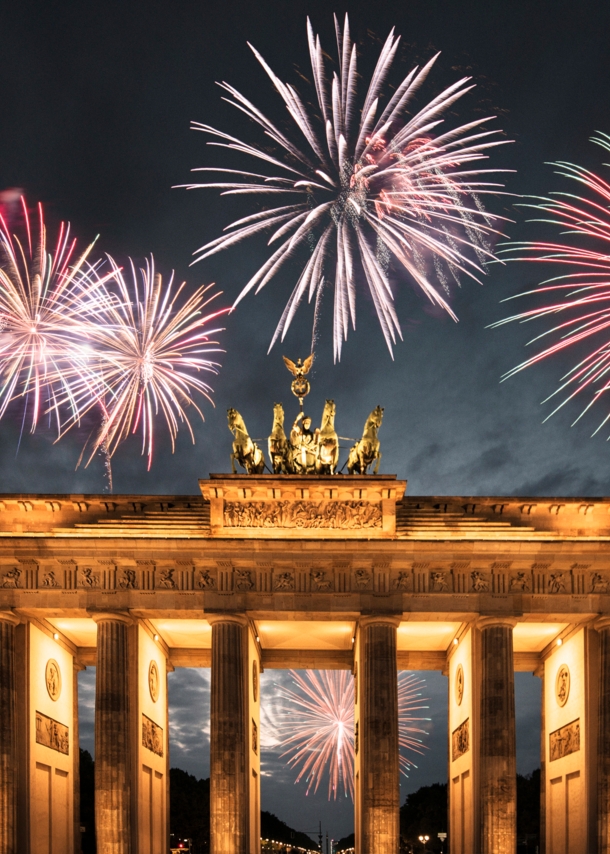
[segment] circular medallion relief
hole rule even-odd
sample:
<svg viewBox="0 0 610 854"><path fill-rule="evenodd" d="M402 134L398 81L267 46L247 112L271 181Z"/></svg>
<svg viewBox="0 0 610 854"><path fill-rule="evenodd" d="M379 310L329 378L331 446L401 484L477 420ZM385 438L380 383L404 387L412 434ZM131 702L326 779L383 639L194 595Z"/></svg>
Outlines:
<svg viewBox="0 0 610 854"><path fill-rule="evenodd" d="M62 684L61 681L61 673L59 665L54 659L50 659L46 664L45 675L45 680L48 693L50 697L53 701L57 701L60 697Z"/></svg>
<svg viewBox="0 0 610 854"><path fill-rule="evenodd" d="M252 681L253 699L256 703L258 699L258 671L257 662L253 660L252 671Z"/></svg>
<svg viewBox="0 0 610 854"><path fill-rule="evenodd" d="M570 688L570 672L568 666L562 663L557 672L555 687L555 694L557 703L561 707L565 706L569 696Z"/></svg>
<svg viewBox="0 0 610 854"><path fill-rule="evenodd" d="M150 695L153 702L157 702L159 694L159 673L157 663L152 659L149 666L148 679Z"/></svg>
<svg viewBox="0 0 610 854"><path fill-rule="evenodd" d="M455 696L458 707L462 703L464 691L464 673L463 668L461 664L459 664L456 671L455 680Z"/></svg>

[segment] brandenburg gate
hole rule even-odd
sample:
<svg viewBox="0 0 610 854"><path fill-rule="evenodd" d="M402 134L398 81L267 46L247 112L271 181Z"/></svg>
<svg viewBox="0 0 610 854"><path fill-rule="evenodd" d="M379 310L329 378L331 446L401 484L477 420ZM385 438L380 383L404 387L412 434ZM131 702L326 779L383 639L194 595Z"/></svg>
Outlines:
<svg viewBox="0 0 610 854"><path fill-rule="evenodd" d="M211 667L211 841L213 854L253 854L259 850L260 782L259 673L270 668L347 668L355 677L356 844L359 854L397 854L399 807L397 670L440 670L448 675L450 832L451 854L514 854L516 799L514 671L530 671L542 680L541 742L543 847L545 854L609 854L610 838L610 500L485 497L408 497L405 483L392 476L256 475L214 475L200 482L201 494L192 496L2 495L0 504L0 852L11 854L72 854L80 850L77 671L96 666L95 733L96 830L99 854L165 854L168 848L169 774L167 672L178 667Z"/></svg>

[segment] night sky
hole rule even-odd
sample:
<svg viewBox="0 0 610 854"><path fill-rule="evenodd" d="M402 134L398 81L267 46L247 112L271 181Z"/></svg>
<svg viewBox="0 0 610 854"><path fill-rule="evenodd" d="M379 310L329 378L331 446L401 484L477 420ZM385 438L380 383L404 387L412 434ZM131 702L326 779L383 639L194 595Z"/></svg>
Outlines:
<svg viewBox="0 0 610 854"><path fill-rule="evenodd" d="M587 140L597 130L609 133L610 4L602 2L432 0L338 3L262 0L257 3L124 2L46 4L23 0L0 7L2 58L0 62L0 188L23 187L31 205L42 200L51 224L67 219L83 244L99 233L99 250L140 259L152 252L163 273L174 269L193 286L215 281L229 304L264 258L265 244L253 242L189 268L193 252L235 218L253 211L252 202L220 199L214 191L171 189L190 180L192 167L236 163L206 146L204 137L188 129L193 119L248 137L249 121L223 102L215 80L232 82L280 123L284 110L245 43L252 42L280 76L307 92L308 69L304 22L309 14L329 53L334 51L332 12L348 13L366 77L391 26L403 36L393 83L438 50L443 51L420 96L419 106L463 74L471 75L477 87L457 104L449 121L467 121L490 113L511 143L493 153L492 165L516 171L505 176L509 196L488 199L488 208L515 221L505 231L513 240L549 237L544 226L529 223L515 196L566 188L547 161L566 160L608 173L601 152ZM317 424L325 397L335 398L340 435L359 436L365 417L378 402L386 408L382 431L383 471L409 479L408 494L606 496L607 434L590 437L605 408L570 428L579 408L568 408L543 425L548 408L539 406L571 363L560 358L499 384L501 374L523 359L532 328L513 325L494 331L485 328L511 311L501 300L536 284L537 269L515 264L491 268L483 287L466 280L451 302L459 324L433 310L406 280L394 276L395 297L405 339L390 360L365 290L359 292L357 332L350 335L340 365L332 364L331 299L326 299L308 406ZM302 311L282 348L266 351L298 270L288 269L226 319L221 373L214 381L216 410L206 405L206 423L197 425L195 448L184 434L173 457L161 439L150 473L134 438L113 457L115 492L196 493L198 477L228 469L231 438L226 426L226 407L239 408L253 437L268 435L274 401L283 401L290 419L295 409L281 355L306 356L311 336L311 315ZM0 424L2 492L101 492L103 485L101 460L74 471L86 432L54 444L51 431L24 436L16 455L21 421L10 413ZM200 775L207 772L200 729L206 729L207 680L203 672L179 671L172 675L172 762ZM429 751L403 791L446 777L445 686L441 675L429 674L432 722ZM520 770L529 771L537 765L537 743L526 741L537 726L539 680L518 675ZM262 804L288 821L316 821L317 807L303 813L300 790L281 787L280 765L268 759ZM321 817L336 825L335 837L349 828L349 811L344 807ZM90 697L91 671L83 675L83 701Z"/></svg>

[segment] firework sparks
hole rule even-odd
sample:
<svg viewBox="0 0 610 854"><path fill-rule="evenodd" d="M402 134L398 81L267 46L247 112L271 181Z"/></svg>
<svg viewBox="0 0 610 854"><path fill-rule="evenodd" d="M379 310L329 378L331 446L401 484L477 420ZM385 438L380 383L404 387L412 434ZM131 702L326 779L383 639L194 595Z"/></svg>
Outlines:
<svg viewBox="0 0 610 854"><path fill-rule="evenodd" d="M270 344L284 337L303 298L318 305L324 283L334 278L334 353L337 361L350 324L356 328L356 279L364 276L389 350L401 335L389 275L390 262L414 281L430 301L458 320L447 300L451 281L458 284L461 273L479 282L485 262L494 257L489 244L501 218L485 212L478 196L483 193L498 192L501 185L487 181L489 174L500 170L481 168L479 161L487 159L489 148L505 143L483 127L487 117L441 132L442 116L472 87L467 77L455 82L417 112L407 112L437 57L433 57L423 68L413 68L381 108L382 91L400 41L392 30L382 50L362 105L357 99L357 58L346 15L343 31L335 17L339 67L330 80L326 74L323 49L308 20L308 42L319 117L313 115L293 85L281 81L254 47L250 47L284 103L305 145L302 149L287 136L245 96L227 82L219 84L227 94L223 99L250 118L265 133L265 144L251 144L205 124L195 122L192 127L215 138L210 144L244 154L262 163L268 174L208 166L194 171L217 173L219 179L186 185L190 189L202 187L220 189L222 194L253 195L263 199L264 208L227 226L224 235L202 246L195 254L201 260L271 229L268 245L278 246L240 292L235 305L252 290L260 291L289 259L301 252L307 258ZM286 198L286 204L267 204L267 200ZM269 153L269 140L275 147L275 153Z"/></svg>
<svg viewBox="0 0 610 854"><path fill-rule="evenodd" d="M149 470L153 454L156 416L161 412L169 433L173 450L180 422L186 426L194 443L194 434L187 410L189 406L203 419L203 413L193 398L198 394L211 401L211 388L198 374L217 373L218 363L209 358L220 351L214 337L220 330L209 325L229 309L209 311L209 305L221 292L210 293L211 285L199 287L189 298L184 293L185 283L174 289L173 273L166 285L155 269L152 257L139 271L131 261L128 277L110 256L111 276L96 308L96 321L88 328L92 349L80 359L72 391L78 403L78 418L98 403L104 411L101 426L93 442L92 458L99 449L112 456L120 443L130 435L139 432L142 438L142 453L147 455Z"/></svg>
<svg viewBox="0 0 610 854"><path fill-rule="evenodd" d="M324 776L328 773L328 797L336 799L342 789L345 796L354 797L354 681L351 674L343 671L306 671L303 675L294 670L289 672L294 681L296 690L280 687L280 697L283 702L275 721L281 745L284 749L283 757L288 757L288 765L294 769L299 768L296 783L303 779L307 781L307 794L317 791ZM400 767L405 776L414 763L403 751L422 753L423 745L420 736L427 734L418 724L428 718L415 717L414 712L428 708L422 704L421 692L424 682L412 673L401 672L398 677Z"/></svg>
<svg viewBox="0 0 610 854"><path fill-rule="evenodd" d="M47 236L42 207L38 205L38 221L36 227L31 223L25 200L21 198L24 220L24 235L12 235L5 220L0 215L0 417L4 416L10 403L18 397L23 401L24 419L31 417L31 432L35 430L42 412L49 410L55 413L58 429L61 422L60 398L71 410L74 417L77 413L70 379L80 355L83 339L79 332L86 322L91 302L105 281L87 261L94 244L90 244L81 254L76 254L76 241L70 237L70 226L62 222L59 227L54 250L50 252L47 247Z"/></svg>
<svg viewBox="0 0 610 854"><path fill-rule="evenodd" d="M547 358L579 345L593 348L563 376L559 386L544 402L560 396L561 400L547 417L545 421L578 395L590 394L591 398L574 422L578 421L610 388L610 184L591 171L567 162L553 163L558 174L576 182L586 191L585 195L566 193L551 194L550 198L536 198L536 203L527 206L541 213L536 220L556 226L572 242L524 242L509 244L503 249L510 259L556 266L557 275L544 280L535 289L515 296L542 298L543 304L492 324L497 327L513 321L526 322L542 319L551 321L550 327L531 340L528 346L550 339L552 343L544 345L532 356L505 374L505 379ZM610 136L600 134L590 139L610 152ZM603 419L593 434L598 433L610 419L610 412Z"/></svg>

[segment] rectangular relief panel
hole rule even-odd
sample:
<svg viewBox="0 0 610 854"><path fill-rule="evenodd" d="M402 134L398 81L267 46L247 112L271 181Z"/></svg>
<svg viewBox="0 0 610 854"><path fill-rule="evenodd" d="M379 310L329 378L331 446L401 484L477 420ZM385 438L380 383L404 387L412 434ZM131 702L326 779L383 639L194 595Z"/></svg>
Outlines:
<svg viewBox="0 0 610 854"><path fill-rule="evenodd" d="M578 719L549 734L549 758L551 762L555 761L576 752L580 750L580 721Z"/></svg>
<svg viewBox="0 0 610 854"><path fill-rule="evenodd" d="M212 537L254 538L377 539L396 538L396 503L402 499L407 482L397 480L395 476L354 476L340 480L331 476L310 476L305 480L300 476L235 475L219 476L200 481L200 487L204 498L210 501L210 532Z"/></svg>
<svg viewBox="0 0 610 854"><path fill-rule="evenodd" d="M69 755L69 729L68 727L37 711L36 712L36 743L40 744L65 755Z"/></svg>

